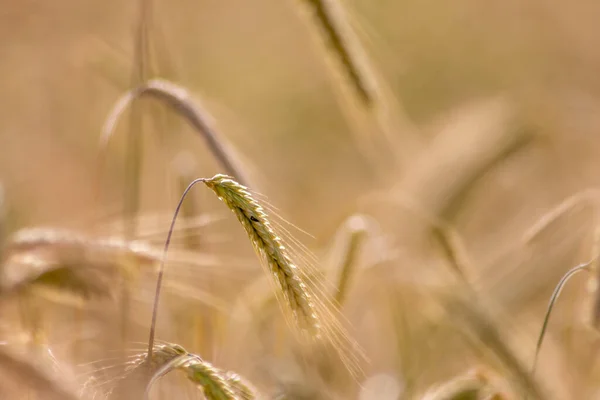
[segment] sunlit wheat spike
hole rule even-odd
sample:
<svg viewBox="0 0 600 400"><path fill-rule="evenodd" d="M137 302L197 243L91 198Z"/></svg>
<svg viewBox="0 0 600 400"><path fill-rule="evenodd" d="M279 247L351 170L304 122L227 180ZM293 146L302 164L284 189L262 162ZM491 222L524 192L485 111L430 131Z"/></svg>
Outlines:
<svg viewBox="0 0 600 400"><path fill-rule="evenodd" d="M120 116L131 103L138 98L147 96L163 101L174 109L187 120L204 139L214 157L218 160L226 172L244 184L249 184L249 180L240 165L235 154L225 140L213 126L212 118L207 111L203 109L186 89L168 81L157 79L153 79L124 94L115 104L105 121L102 131L100 143L105 149Z"/></svg>
<svg viewBox="0 0 600 400"><path fill-rule="evenodd" d="M6 394L15 392L13 396L23 395L28 390L32 390L31 394L35 394L35 398L51 400L78 400L82 399L76 393L75 389L65 382L64 379L56 375L50 366L45 367L40 365L40 361L30 356L26 358L17 355L5 348L5 346L0 346L0 393Z"/></svg>
<svg viewBox="0 0 600 400"><path fill-rule="evenodd" d="M255 250L259 256L264 258L270 273L279 287L299 326L309 332L317 338L320 334L320 322L316 312L312 297L297 268L292 261L284 245L271 226L268 216L263 208L253 196L247 188L226 175L217 175L203 182L214 191L217 195L234 213L245 230Z"/></svg>
<svg viewBox="0 0 600 400"><path fill-rule="evenodd" d="M197 355L189 353L179 345L165 344L155 347L151 363L153 374L146 387L146 398L149 397L150 389L157 380L171 371L177 369L185 373L189 380L201 387L207 400L253 400L258 398L257 392L251 385L238 375L232 372L220 370ZM137 365L142 366L148 362L148 358L143 354L143 362Z"/></svg>
<svg viewBox="0 0 600 400"><path fill-rule="evenodd" d="M253 385L242 377L237 374L229 371L225 372L224 376L239 399L244 400L253 400L261 398L257 390L253 386Z"/></svg>
<svg viewBox="0 0 600 400"><path fill-rule="evenodd" d="M179 368L186 373L189 380L201 386L207 399L212 400L238 400L242 398L236 394L236 389L232 386L232 382L218 369L214 367L209 363L196 356L197 357L191 357Z"/></svg>
<svg viewBox="0 0 600 400"><path fill-rule="evenodd" d="M151 358L155 334L159 300L164 273L165 262L175 223L185 197L195 184L202 183L213 190L216 194L238 218L275 287L276 296L281 302L282 309L286 318L289 314L294 321L287 321L295 325L304 345L325 344L332 347L350 373L355 377L362 374L359 363L366 361L366 357L355 342L351 340L337 316L337 310L327 294L319 285L319 279L311 276L310 265L299 268L294 263L291 257L270 221L265 208L253 197L252 192L229 176L220 174L210 178L199 178L190 183L184 192L175 210L163 252L163 256L158 273L148 346L148 357Z"/></svg>

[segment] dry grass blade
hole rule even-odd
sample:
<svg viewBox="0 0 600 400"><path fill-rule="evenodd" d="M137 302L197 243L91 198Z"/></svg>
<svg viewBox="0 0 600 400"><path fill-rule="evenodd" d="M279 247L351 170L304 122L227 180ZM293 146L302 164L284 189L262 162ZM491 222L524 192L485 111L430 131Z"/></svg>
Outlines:
<svg viewBox="0 0 600 400"><path fill-rule="evenodd" d="M124 111L135 99L146 96L163 101L174 109L189 121L189 122L205 140L211 152L228 174L235 176L237 180L247 185L249 181L235 157L234 153L226 142L214 127L208 112L198 105L187 90L173 83L163 80L153 79L124 94L116 103L106 120L101 134L101 146L105 147L110 138L120 116Z"/></svg>
<svg viewBox="0 0 600 400"><path fill-rule="evenodd" d="M60 377L52 374L50 368L44 368L40 366L38 360L34 359L30 356L26 358L20 357L10 352L4 346L0 346L0 380L2 383L0 390L0 394L4 394L13 393L12 398L17 395L23 395L24 390L31 390L45 400L81 400L76 391Z"/></svg>
<svg viewBox="0 0 600 400"><path fill-rule="evenodd" d="M38 257L34 255L28 255L21 257L16 257L3 266L2 274L0 282L0 294L5 295L21 292L40 286L66 292L76 295L85 299L107 297L111 296L114 270L109 264L101 265L82 265L64 260L55 260Z"/></svg>

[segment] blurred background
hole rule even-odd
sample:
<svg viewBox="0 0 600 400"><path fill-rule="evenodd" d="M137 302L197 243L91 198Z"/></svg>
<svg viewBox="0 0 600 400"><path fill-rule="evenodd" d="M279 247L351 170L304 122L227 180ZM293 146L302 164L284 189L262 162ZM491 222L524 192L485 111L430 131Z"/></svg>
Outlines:
<svg viewBox="0 0 600 400"><path fill-rule="evenodd" d="M508 393L536 382L544 399L592 399L598 396L597 332L594 320L595 272L577 277L565 288L552 316L535 377L528 375L546 306L556 284L569 269L596 256L597 203L600 161L600 2L586 0L569 2L509 0L499 3L464 0L449 2L344 0L340 5L347 42L374 80L375 100L362 101L350 79L313 1L168 1L141 2L4 1L0 8L0 178L2 189L2 234L5 240L20 229L35 226L69 229L92 237L107 236L106 225L111 235L140 238L145 229L159 229L156 245L161 248L172 212L183 189L192 179L224 172L201 136L164 102L142 98L120 116L107 148L99 144L104 123L116 101L127 91L154 77L185 87L205 112L257 191L267 196L279 215L308 234L289 226L292 234L319 258L319 266L334 278L345 261L347 243L356 224L366 233L342 310L354 336L370 358L363 387L291 375L305 387L317 388L302 398L417 399L430 388L480 366L498 378ZM239 293L262 275L248 242L231 214L205 188L197 188L192 199L196 212L212 220L195 233L194 252L218 257L223 268L173 271L184 282L201 281L202 290L225 301L225 316L232 314ZM263 347L248 344L247 354L228 343L233 328L215 328L215 321L189 329L187 315L205 313L189 292L165 303L158 329L162 339L181 344L217 364L246 376L267 392L281 384L277 363ZM511 354L508 362L491 338L460 318L472 319L449 307L432 292L464 293L468 286L487 316ZM150 274L134 300L131 340L146 341L155 275ZM90 323L89 337L103 340L80 351L86 361L101 357L119 331L105 328L118 325L118 305L99 319L110 324L102 327ZM75 319L60 306L44 327L50 349ZM127 229L127 215L162 215L148 226ZM14 331L8 310L1 318ZM476 345L463 334L475 330ZM71 352L64 350L64 358L73 365Z"/></svg>

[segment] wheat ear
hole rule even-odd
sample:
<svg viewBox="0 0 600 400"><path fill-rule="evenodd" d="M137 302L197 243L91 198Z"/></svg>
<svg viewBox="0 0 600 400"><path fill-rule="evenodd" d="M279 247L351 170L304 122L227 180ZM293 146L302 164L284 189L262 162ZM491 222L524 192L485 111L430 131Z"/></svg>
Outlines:
<svg viewBox="0 0 600 400"><path fill-rule="evenodd" d="M155 347L153 360L149 361L146 355L141 356L142 362L138 363L138 366L148 363L152 365L154 373L146 387L145 398L149 398L150 390L156 381L174 369L178 369L186 373L189 380L202 387L207 400L253 400L258 398L257 392L251 385L238 375L232 372L220 370L204 360L200 356L187 352L182 346L171 344L163 344Z"/></svg>
<svg viewBox="0 0 600 400"><path fill-rule="evenodd" d="M305 283L296 265L292 262L291 258L282 242L273 229L266 211L251 194L249 190L228 176L224 175L218 175L203 182L214 191L218 196L236 216L246 232L257 254L264 259L271 275L274 279L292 312L296 321L300 327L309 331L313 335L317 337L320 333L320 325L311 296Z"/></svg>
<svg viewBox="0 0 600 400"><path fill-rule="evenodd" d="M182 207L183 201L188 193L194 185L201 182L214 191L217 195L237 217L247 234L258 256L265 261L269 271L301 330L309 333L311 337L319 338L321 334L321 327L312 298L297 268L292 262L290 257L280 238L276 235L262 206L256 201L247 188L226 175L219 174L209 179L205 178L195 179L185 190L176 208L168 235L166 240L158 275L148 349L148 354L151 359L155 332L157 314L161 285L164 273L164 264L176 219Z"/></svg>
<svg viewBox="0 0 600 400"><path fill-rule="evenodd" d="M334 0L295 0L305 7L308 13L313 15L314 21L319 27L324 42L328 44L331 54L339 63L361 102L368 107L374 106L378 99L378 85L375 76L368 63L368 59L359 41L355 36L346 18L343 8Z"/></svg>

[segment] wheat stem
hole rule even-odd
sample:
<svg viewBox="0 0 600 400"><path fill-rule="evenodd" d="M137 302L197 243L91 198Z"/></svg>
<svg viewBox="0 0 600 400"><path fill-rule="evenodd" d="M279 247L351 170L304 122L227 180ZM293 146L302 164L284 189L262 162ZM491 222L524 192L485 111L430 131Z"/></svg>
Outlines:
<svg viewBox="0 0 600 400"><path fill-rule="evenodd" d="M538 339L536 346L534 358L532 366L531 372L532 376L535 372L541 347L543 342L549 321L550 316L554 306L564 286L571 277L582 270L587 270L593 261L593 260L577 266L568 271L561 279L557 285L550 299Z"/></svg>

